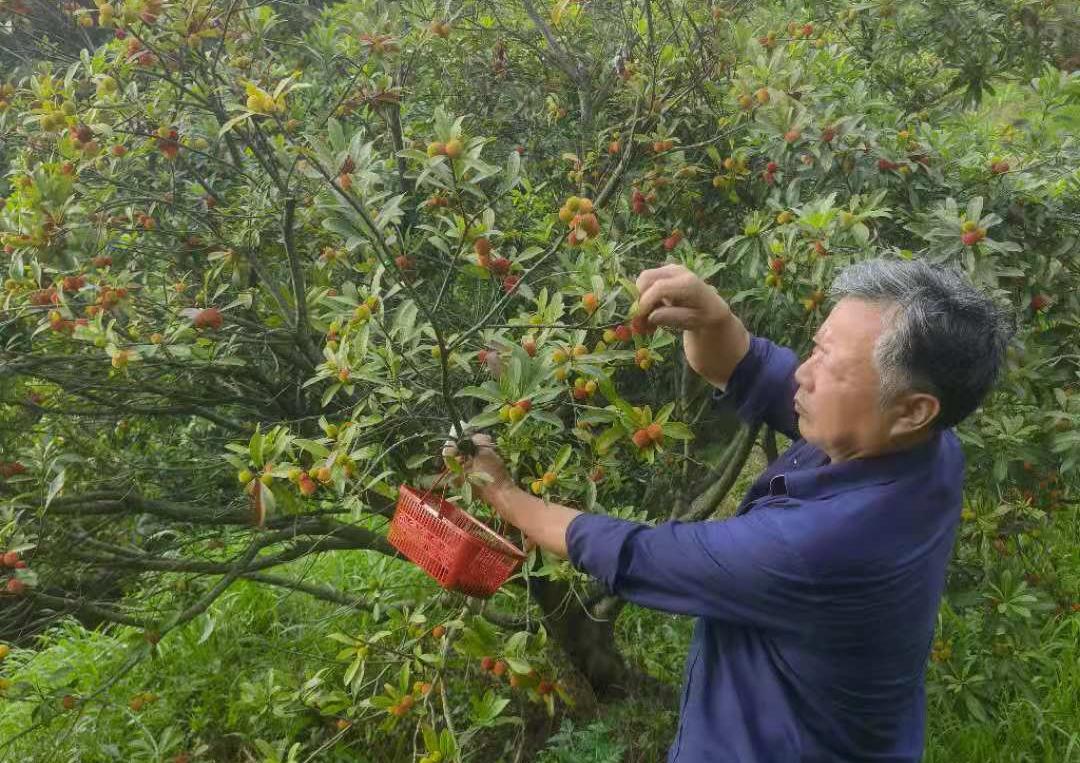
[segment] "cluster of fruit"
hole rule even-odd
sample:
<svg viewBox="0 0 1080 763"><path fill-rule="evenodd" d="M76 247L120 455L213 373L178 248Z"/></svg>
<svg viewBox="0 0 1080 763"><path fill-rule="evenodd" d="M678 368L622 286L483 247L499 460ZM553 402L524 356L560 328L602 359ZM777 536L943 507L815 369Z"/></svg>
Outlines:
<svg viewBox="0 0 1080 763"><path fill-rule="evenodd" d="M635 446L641 450L660 445L664 438L663 427L658 423L654 422L645 427L636 430L632 436L632 440Z"/></svg>
<svg viewBox="0 0 1080 763"><path fill-rule="evenodd" d="M18 552L14 551L9 551L0 556L0 568L7 568L13 571L28 568L27 562L21 558ZM9 594L18 596L24 593L27 587L24 581L12 574L7 580L3 590Z"/></svg>
<svg viewBox="0 0 1080 763"><path fill-rule="evenodd" d="M480 668L482 672L488 674L497 679L501 678L509 672L509 683L512 688L534 688L541 697L551 694L560 688L559 683L546 679L542 679L534 668L527 673L516 673L510 670L507 664L504 660L494 658L490 656L483 656L480 661Z"/></svg>
<svg viewBox="0 0 1080 763"><path fill-rule="evenodd" d="M156 144L159 151L167 158L171 160L175 159L178 154L180 145L178 132L176 129L163 126L157 130Z"/></svg>
<svg viewBox="0 0 1080 763"><path fill-rule="evenodd" d="M6 479L26 472L26 467L21 463L17 461L12 462L0 462L0 478Z"/></svg>
<svg viewBox="0 0 1080 763"><path fill-rule="evenodd" d="M539 495L547 488L553 487L558 480L558 476L555 472L547 471L539 478L532 481L530 488L534 494ZM496 675L502 675L501 672Z"/></svg>
<svg viewBox="0 0 1080 763"><path fill-rule="evenodd" d="M129 708L134 712L139 712L147 705L155 702L159 699L158 695L148 692L140 692L132 697L129 702Z"/></svg>
<svg viewBox="0 0 1080 763"><path fill-rule="evenodd" d="M970 220L965 220L961 226L961 240L964 245L970 247L982 241L986 236L986 230L978 226L977 222Z"/></svg>
<svg viewBox="0 0 1080 763"><path fill-rule="evenodd" d="M428 682L416 681L413 686L413 690L411 694L404 694L396 704L388 708L388 712L392 715L399 718L404 717L415 704L418 698L426 696L429 694L432 688L432 684Z"/></svg>
<svg viewBox="0 0 1080 763"><path fill-rule="evenodd" d="M528 399L522 399L510 404L506 404L501 407L499 413L501 420L512 423L516 423L524 419L532 407L532 402Z"/></svg>
<svg viewBox="0 0 1080 763"><path fill-rule="evenodd" d="M641 216L645 216L651 214L651 209L650 204L656 201L657 196L654 190L647 193L642 192L639 188L634 188L631 192L630 202L633 213Z"/></svg>
<svg viewBox="0 0 1080 763"><path fill-rule="evenodd" d="M591 199L583 197L570 196L558 212L559 219L568 226L570 230L567 236L568 245L574 247L597 237L600 232L600 226Z"/></svg>
<svg viewBox="0 0 1080 763"><path fill-rule="evenodd" d="M1 665L11 652L9 645L4 644L0 644L0 663ZM0 696L2 696L4 692L11 687L12 683L10 679L4 677L0 677Z"/></svg>
<svg viewBox="0 0 1080 763"><path fill-rule="evenodd" d="M458 138L453 138L446 142L435 141L428 144L427 149L427 155L431 157L444 156L452 160L460 158L464 151L464 143Z"/></svg>

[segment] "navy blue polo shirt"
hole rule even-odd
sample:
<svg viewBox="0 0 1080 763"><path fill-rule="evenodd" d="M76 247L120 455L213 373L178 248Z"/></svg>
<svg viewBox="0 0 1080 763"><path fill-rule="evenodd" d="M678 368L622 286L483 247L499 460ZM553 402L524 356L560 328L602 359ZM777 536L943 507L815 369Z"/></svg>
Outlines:
<svg viewBox="0 0 1080 763"><path fill-rule="evenodd" d="M798 359L792 351L755 336L748 354L737 366L723 396L733 400L745 421L763 421L794 439L794 444L755 481L733 517L721 521L667 522L656 527L585 513L574 519L567 532L570 561L623 599L645 607L697 617L686 666L678 732L669 752L668 761L760 763L866 761L897 763L920 760L924 743L925 669L961 506L964 460L958 440L951 430L942 430L925 443L900 453L833 464L822 451L799 438L793 400Z"/></svg>

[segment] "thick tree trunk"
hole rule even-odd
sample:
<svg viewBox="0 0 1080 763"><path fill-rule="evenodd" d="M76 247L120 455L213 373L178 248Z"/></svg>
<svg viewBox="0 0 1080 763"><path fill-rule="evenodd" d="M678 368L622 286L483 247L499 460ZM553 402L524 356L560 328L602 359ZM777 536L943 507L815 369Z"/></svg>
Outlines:
<svg viewBox="0 0 1080 763"><path fill-rule="evenodd" d="M614 620L599 620L592 618L570 591L566 584L545 579L532 579L530 583L530 592L544 612L543 621L549 633L565 652L569 661L587 682L599 700L625 695L631 671L615 643Z"/></svg>

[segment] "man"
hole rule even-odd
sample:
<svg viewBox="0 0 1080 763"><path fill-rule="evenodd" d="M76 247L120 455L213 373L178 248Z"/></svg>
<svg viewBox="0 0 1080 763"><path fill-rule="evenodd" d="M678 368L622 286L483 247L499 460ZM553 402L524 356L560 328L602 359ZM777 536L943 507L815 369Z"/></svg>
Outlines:
<svg viewBox="0 0 1080 763"><path fill-rule="evenodd" d="M914 261L868 260L845 269L831 289L837 303L815 336L812 354L800 365L794 353L750 334L716 291L684 268L673 264L643 272L638 279L640 310L652 324L683 330L686 358L693 369L722 391L747 422L761 421L793 438L794 444L755 481L732 519L648 526L550 504L516 487L493 448L482 446L469 467L485 474L480 496L534 542L601 580L614 594L645 607L698 616L688 659L678 732L669 752L669 762L726 761L773 763L792 761L917 761L922 755L925 711L924 671L961 506L964 460L952 428L976 409L997 377L1011 331L1006 315L957 273Z"/></svg>

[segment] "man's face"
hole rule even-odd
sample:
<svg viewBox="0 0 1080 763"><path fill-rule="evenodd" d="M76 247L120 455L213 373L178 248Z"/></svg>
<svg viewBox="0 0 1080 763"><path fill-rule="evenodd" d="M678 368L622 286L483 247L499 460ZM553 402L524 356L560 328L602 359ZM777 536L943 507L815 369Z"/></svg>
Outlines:
<svg viewBox="0 0 1080 763"><path fill-rule="evenodd" d="M879 400L880 379L873 359L874 349L889 313L885 306L846 297L838 303L815 335L812 353L796 371L795 380L799 386L795 396L800 432L806 441L824 450L834 462L881 452L889 445L891 420L881 407Z"/></svg>

